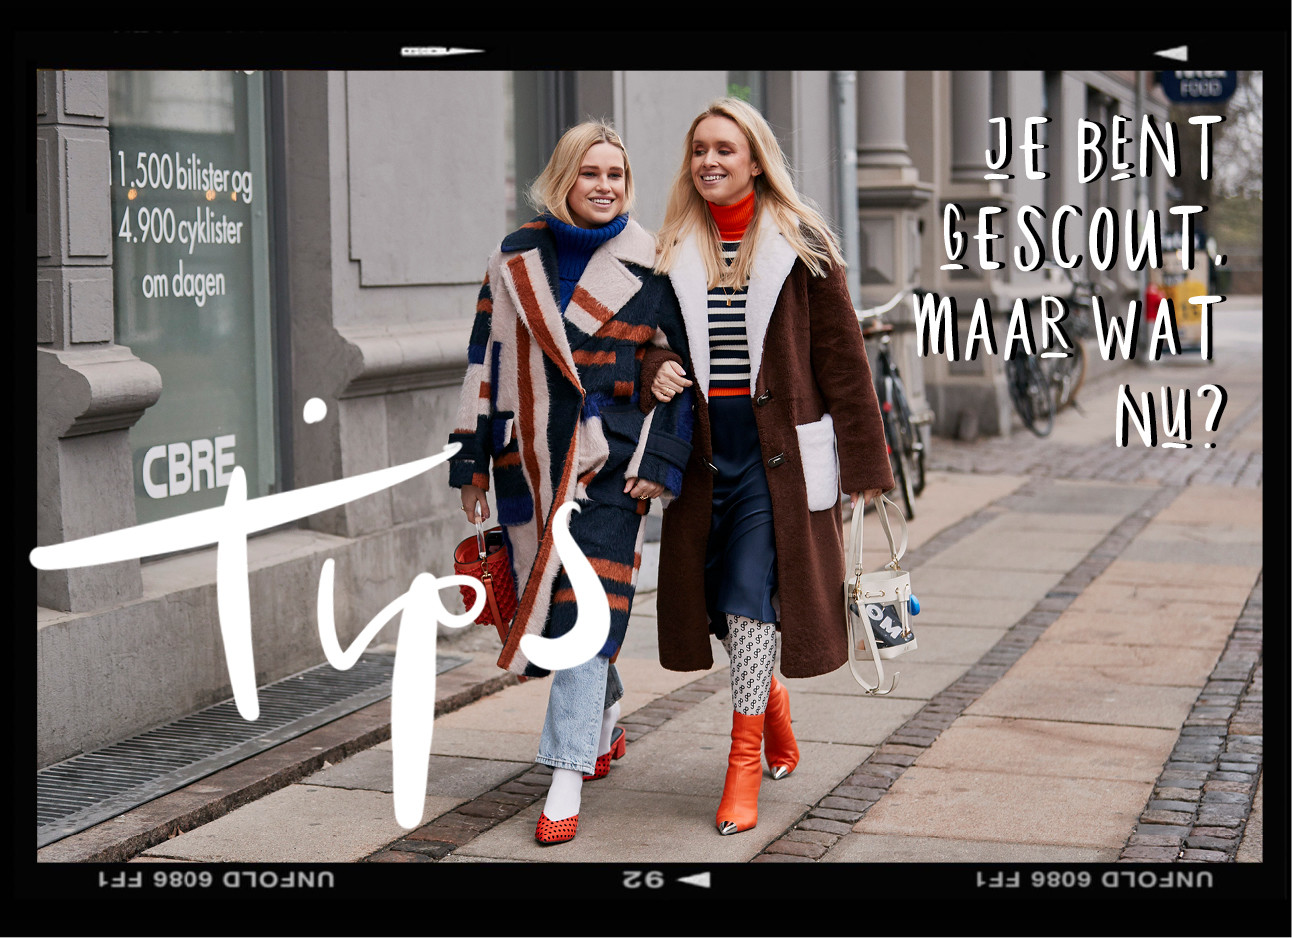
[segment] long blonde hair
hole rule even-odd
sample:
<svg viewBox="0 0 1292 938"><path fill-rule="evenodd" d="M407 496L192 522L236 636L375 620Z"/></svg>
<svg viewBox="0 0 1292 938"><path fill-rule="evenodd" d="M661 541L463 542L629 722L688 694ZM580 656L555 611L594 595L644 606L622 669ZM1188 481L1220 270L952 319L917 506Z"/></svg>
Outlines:
<svg viewBox="0 0 1292 938"><path fill-rule="evenodd" d="M528 200L537 212L550 214L567 224L576 224L568 208L567 199L577 179L584 157L590 148L599 143L608 143L618 148L623 155L625 179L624 213L631 209L634 198L633 178L626 149L618 133L604 121L587 121L574 126L561 136L545 168L528 189Z"/></svg>
<svg viewBox="0 0 1292 938"><path fill-rule="evenodd" d="M727 97L713 102L693 120L686 137L682 163L671 187L664 220L657 238L658 252L655 270L666 274L676 262L680 245L691 232L706 232L710 237L699 239L709 288L725 285L738 287L746 283L752 270L763 208L770 210L773 222L814 276L824 276L830 267L845 264L836 239L821 213L795 190L789 164L767 121L759 111L743 100ZM719 232L705 201L695 187L691 172L692 141L699 122L711 116L723 116L735 122L749 141L751 156L763 171L754 177L755 213L729 269L722 259Z"/></svg>

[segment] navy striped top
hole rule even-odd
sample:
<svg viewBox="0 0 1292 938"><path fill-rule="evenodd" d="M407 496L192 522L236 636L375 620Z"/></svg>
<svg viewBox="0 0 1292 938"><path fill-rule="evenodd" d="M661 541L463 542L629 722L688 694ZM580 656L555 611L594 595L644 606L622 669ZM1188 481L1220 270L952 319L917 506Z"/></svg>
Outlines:
<svg viewBox="0 0 1292 938"><path fill-rule="evenodd" d="M707 305L710 355L710 396L749 396L752 379L745 316L747 283L738 288L719 286L709 292ZM723 240L722 246L724 260L730 266L740 244L740 240L730 241Z"/></svg>

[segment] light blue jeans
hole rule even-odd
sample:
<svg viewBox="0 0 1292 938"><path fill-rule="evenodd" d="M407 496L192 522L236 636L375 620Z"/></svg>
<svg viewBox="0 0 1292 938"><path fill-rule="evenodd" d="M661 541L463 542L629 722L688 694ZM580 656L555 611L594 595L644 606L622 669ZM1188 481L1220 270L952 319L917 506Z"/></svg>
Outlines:
<svg viewBox="0 0 1292 938"><path fill-rule="evenodd" d="M588 661L573 668L554 671L551 677L552 684L536 762L558 768L577 770L589 775L594 771L604 711L623 696L624 690L617 670L607 657L595 655Z"/></svg>

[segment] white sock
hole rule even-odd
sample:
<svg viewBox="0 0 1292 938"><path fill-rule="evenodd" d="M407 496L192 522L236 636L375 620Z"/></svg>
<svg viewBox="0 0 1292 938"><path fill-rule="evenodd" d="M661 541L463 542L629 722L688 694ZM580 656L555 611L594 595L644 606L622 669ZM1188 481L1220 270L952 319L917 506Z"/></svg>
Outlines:
<svg viewBox="0 0 1292 938"><path fill-rule="evenodd" d="M543 813L552 821L559 821L579 814L581 789L583 781L583 772L576 770L553 768L552 779Z"/></svg>
<svg viewBox="0 0 1292 938"><path fill-rule="evenodd" d="M599 744L597 752L598 756L604 755L610 751L612 735L621 711L617 701L608 708L603 711L603 719Z"/></svg>

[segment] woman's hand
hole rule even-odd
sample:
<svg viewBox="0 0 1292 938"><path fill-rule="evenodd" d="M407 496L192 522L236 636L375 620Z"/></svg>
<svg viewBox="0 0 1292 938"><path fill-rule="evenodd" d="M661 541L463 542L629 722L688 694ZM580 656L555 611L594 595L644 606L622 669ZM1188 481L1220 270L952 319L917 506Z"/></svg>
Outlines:
<svg viewBox="0 0 1292 938"><path fill-rule="evenodd" d="M661 402L667 402L686 388L692 386L693 382L685 377L685 371L678 362L670 360L663 363L658 370L652 383L651 390L656 399Z"/></svg>
<svg viewBox="0 0 1292 938"><path fill-rule="evenodd" d="M638 499L645 499L656 498L663 494L665 490L663 484L633 477L629 477L624 488L624 493Z"/></svg>
<svg viewBox="0 0 1292 938"><path fill-rule="evenodd" d="M462 506L469 523L474 523L478 513L481 521L488 519L490 515L489 508L484 490L476 486L470 484L461 486L461 494Z"/></svg>
<svg viewBox="0 0 1292 938"><path fill-rule="evenodd" d="M876 488L863 491L865 492L851 494L851 507L855 510L860 499L863 503L868 503L882 494L883 490Z"/></svg>

